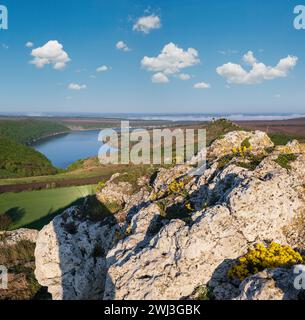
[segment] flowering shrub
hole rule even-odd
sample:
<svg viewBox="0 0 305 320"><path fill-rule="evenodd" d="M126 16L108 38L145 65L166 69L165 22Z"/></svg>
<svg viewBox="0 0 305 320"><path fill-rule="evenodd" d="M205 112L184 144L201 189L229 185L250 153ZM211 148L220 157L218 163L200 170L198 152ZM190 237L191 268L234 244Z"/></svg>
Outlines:
<svg viewBox="0 0 305 320"><path fill-rule="evenodd" d="M238 155L244 158L246 157L247 153L249 153L253 151L253 148L250 144L248 140L248 143L245 143L243 142L240 147L237 148L233 148L232 151L234 155Z"/></svg>
<svg viewBox="0 0 305 320"><path fill-rule="evenodd" d="M228 275L231 278L236 278L242 281L249 276L253 275L266 269L273 269L275 268L291 266L299 263L303 263L305 259L297 252L289 246L284 246L273 242L268 246L261 244L257 244L254 249L249 250L247 254L240 258L238 260L237 264L235 265L229 270Z"/></svg>
<svg viewBox="0 0 305 320"><path fill-rule="evenodd" d="M182 192L185 186L184 182L183 181L179 181L179 182L175 180L176 181L174 181L168 186L168 190L171 194L172 193L178 194Z"/></svg>

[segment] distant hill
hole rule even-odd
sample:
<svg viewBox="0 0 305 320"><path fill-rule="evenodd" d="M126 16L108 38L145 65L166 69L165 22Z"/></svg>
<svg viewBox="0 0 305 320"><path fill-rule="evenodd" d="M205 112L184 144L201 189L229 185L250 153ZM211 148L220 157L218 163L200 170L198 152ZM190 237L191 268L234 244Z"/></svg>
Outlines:
<svg viewBox="0 0 305 320"><path fill-rule="evenodd" d="M14 140L20 143L29 144L34 141L41 138L58 133L68 132L70 129L62 124L49 121L35 120L31 119L11 120L0 120L0 136L6 137Z"/></svg>
<svg viewBox="0 0 305 320"><path fill-rule="evenodd" d="M21 177L35 176L55 174L57 170L47 158L43 155L32 148L17 142L12 139L0 136L0 178Z"/></svg>
<svg viewBox="0 0 305 320"><path fill-rule="evenodd" d="M56 123L47 121L31 120L22 119L20 120L0 120L0 178L24 177L46 175L54 174L58 171L46 157L29 146L35 140L58 133L70 131L69 129L63 125Z"/></svg>

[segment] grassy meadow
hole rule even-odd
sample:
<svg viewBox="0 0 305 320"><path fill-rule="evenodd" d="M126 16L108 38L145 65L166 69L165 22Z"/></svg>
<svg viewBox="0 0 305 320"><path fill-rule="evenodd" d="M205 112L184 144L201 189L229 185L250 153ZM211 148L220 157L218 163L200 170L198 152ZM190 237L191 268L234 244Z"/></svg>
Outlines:
<svg viewBox="0 0 305 320"><path fill-rule="evenodd" d="M11 218L12 222L9 229L15 229L25 227L37 229L41 229L46 224L54 218L54 216L60 213L66 208L75 203L79 203L81 199L89 195L94 194L96 187L93 185L89 185L85 186L73 187L33 191L28 191L17 193L5 193L0 195L0 215L5 213Z"/></svg>

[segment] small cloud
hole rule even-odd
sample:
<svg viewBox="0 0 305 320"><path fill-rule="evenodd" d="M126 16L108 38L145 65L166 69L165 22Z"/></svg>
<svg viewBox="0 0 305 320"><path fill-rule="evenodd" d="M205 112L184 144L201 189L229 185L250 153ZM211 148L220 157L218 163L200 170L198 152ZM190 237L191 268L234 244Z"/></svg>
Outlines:
<svg viewBox="0 0 305 320"><path fill-rule="evenodd" d="M152 82L155 83L168 83L169 81L168 77L164 74L161 72L157 73L152 76Z"/></svg>
<svg viewBox="0 0 305 320"><path fill-rule="evenodd" d="M34 43L29 41L24 45L28 48L32 48L34 45Z"/></svg>
<svg viewBox="0 0 305 320"><path fill-rule="evenodd" d="M119 51L120 50L127 52L132 50L127 46L127 44L122 41L118 41L116 45L116 47Z"/></svg>
<svg viewBox="0 0 305 320"><path fill-rule="evenodd" d="M44 45L35 49L32 50L31 55L35 58L29 63L36 65L37 68L43 68L45 65L52 64L54 69L56 70L60 70L64 69L66 65L70 60L70 59L68 55L65 51L64 52L63 45L58 42L57 40L52 40L54 41L49 41Z"/></svg>
<svg viewBox="0 0 305 320"><path fill-rule="evenodd" d="M167 76L171 76L179 74L183 69L199 64L200 62L198 51L192 48L188 48L187 50L184 50L173 43L168 43L170 44L165 45L161 52L158 56L154 57L148 57L146 56L142 59L141 64L142 68L155 73L161 73Z"/></svg>
<svg viewBox="0 0 305 320"><path fill-rule="evenodd" d="M95 79L96 79L96 76L94 75L90 75L90 78Z"/></svg>
<svg viewBox="0 0 305 320"><path fill-rule="evenodd" d="M134 23L133 30L135 31L144 32L142 33L148 34L151 30L156 29L160 29L161 27L161 20L158 16L154 15L150 15L148 16L144 16L139 18L135 24Z"/></svg>
<svg viewBox="0 0 305 320"><path fill-rule="evenodd" d="M216 70L219 75L226 78L228 84L239 84L248 85L259 84L265 81L280 78L287 77L290 71L293 70L297 63L298 57L289 55L285 58L283 58L279 61L275 67L265 65L264 63L257 61L252 51L248 51L243 57L244 62L246 62L251 68L249 71L245 70L241 65L230 62L223 65L217 68Z"/></svg>
<svg viewBox="0 0 305 320"><path fill-rule="evenodd" d="M74 83L70 83L72 84L69 84L68 89L72 90L76 90L77 91L86 89L87 87L86 85L82 85Z"/></svg>
<svg viewBox="0 0 305 320"><path fill-rule="evenodd" d="M275 93L274 98L279 99L281 98L281 95L280 94L276 94Z"/></svg>
<svg viewBox="0 0 305 320"><path fill-rule="evenodd" d="M6 50L9 49L9 46L5 44L2 44L2 48Z"/></svg>
<svg viewBox="0 0 305 320"><path fill-rule="evenodd" d="M201 82L200 83L196 83L194 86L195 89L207 89L211 87L209 83Z"/></svg>
<svg viewBox="0 0 305 320"><path fill-rule="evenodd" d="M100 73L103 72L107 72L110 68L108 66L104 65L99 67L96 69L96 72Z"/></svg>
<svg viewBox="0 0 305 320"><path fill-rule="evenodd" d="M185 81L189 80L191 77L189 74L182 73L178 75L179 79Z"/></svg>

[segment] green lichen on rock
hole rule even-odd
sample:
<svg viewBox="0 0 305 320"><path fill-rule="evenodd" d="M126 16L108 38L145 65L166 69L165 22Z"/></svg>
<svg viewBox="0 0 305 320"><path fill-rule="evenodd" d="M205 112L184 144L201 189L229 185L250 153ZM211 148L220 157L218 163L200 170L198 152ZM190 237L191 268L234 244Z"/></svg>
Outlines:
<svg viewBox="0 0 305 320"><path fill-rule="evenodd" d="M280 154L276 160L274 161L278 164L283 168L289 170L291 170L291 167L290 163L296 160L297 160L297 156L294 154Z"/></svg>

